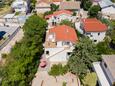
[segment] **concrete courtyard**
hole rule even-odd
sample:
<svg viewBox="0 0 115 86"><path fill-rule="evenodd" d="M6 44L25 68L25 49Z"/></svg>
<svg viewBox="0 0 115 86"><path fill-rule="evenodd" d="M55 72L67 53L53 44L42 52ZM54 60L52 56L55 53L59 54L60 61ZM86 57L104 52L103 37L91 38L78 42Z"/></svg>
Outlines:
<svg viewBox="0 0 115 86"><path fill-rule="evenodd" d="M33 79L32 86L63 86L63 83L66 82L67 83L66 86L81 86L77 84L80 84L78 83L79 81L76 76L70 73L68 73L62 76L57 76L56 78L52 76L49 75L47 71L39 71L36 73L36 77Z"/></svg>

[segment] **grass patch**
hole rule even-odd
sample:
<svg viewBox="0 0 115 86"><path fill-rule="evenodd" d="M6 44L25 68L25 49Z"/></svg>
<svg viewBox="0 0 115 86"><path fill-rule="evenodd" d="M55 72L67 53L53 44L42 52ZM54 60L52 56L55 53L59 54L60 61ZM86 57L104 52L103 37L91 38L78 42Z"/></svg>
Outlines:
<svg viewBox="0 0 115 86"><path fill-rule="evenodd" d="M0 8L0 15L2 15L10 12L11 11L11 7L9 6L5 6L2 8Z"/></svg>
<svg viewBox="0 0 115 86"><path fill-rule="evenodd" d="M96 86L97 80L97 78L96 73L92 72L94 73L87 73L87 74L82 81L83 82L83 86Z"/></svg>

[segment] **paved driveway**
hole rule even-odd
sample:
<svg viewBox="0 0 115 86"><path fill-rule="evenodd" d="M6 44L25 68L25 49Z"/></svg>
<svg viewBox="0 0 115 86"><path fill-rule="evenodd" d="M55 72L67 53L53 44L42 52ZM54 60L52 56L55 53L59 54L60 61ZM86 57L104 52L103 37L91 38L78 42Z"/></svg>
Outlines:
<svg viewBox="0 0 115 86"><path fill-rule="evenodd" d="M38 71L38 73L37 73L35 78L33 80L32 86L62 86L64 81L65 82L68 84L65 86L78 86L78 84L76 76L72 75L73 74L68 73L63 76L59 76L55 78L56 77L50 76L48 75L47 71ZM56 80L57 78L57 82Z"/></svg>

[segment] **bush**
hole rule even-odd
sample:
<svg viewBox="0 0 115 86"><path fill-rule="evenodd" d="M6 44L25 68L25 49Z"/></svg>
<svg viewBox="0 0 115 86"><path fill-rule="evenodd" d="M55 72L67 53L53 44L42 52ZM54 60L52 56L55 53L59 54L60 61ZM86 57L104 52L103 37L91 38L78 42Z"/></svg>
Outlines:
<svg viewBox="0 0 115 86"><path fill-rule="evenodd" d="M74 22L73 24L71 21L70 21L66 19L62 21L61 21L60 25L65 25L75 28Z"/></svg>
<svg viewBox="0 0 115 86"><path fill-rule="evenodd" d="M7 56L7 54L2 54L2 58L5 59Z"/></svg>
<svg viewBox="0 0 115 86"><path fill-rule="evenodd" d="M52 66L50 72L49 70L49 75L55 76L64 75L66 72L67 74L68 68L68 66L67 65L63 66L61 65L63 64L57 64L59 65L54 65Z"/></svg>
<svg viewBox="0 0 115 86"><path fill-rule="evenodd" d="M53 13L53 11L48 11L44 13L44 17L47 15L49 15Z"/></svg>
<svg viewBox="0 0 115 86"><path fill-rule="evenodd" d="M98 13L100 10L100 6L99 5L95 5L93 6L89 9L88 13L90 16L91 17L97 17Z"/></svg>
<svg viewBox="0 0 115 86"><path fill-rule="evenodd" d="M65 82L63 82L63 86L66 86L67 83Z"/></svg>

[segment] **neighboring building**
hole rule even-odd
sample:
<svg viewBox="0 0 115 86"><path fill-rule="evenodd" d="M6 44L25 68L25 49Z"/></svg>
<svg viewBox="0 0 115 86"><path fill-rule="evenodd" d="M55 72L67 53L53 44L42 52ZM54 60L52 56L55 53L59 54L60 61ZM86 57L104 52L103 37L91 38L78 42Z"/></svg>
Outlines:
<svg viewBox="0 0 115 86"><path fill-rule="evenodd" d="M49 58L49 61L54 62L66 62L68 59L70 55L74 48L74 45L78 42L78 38L74 29L68 26L64 25L59 25L61 26L57 26L53 28L48 30L46 34L46 39L44 47L45 47L45 56L48 60Z"/></svg>
<svg viewBox="0 0 115 86"><path fill-rule="evenodd" d="M0 17L0 26L23 26L26 20L30 15L23 14L15 15L15 13L11 14L7 14L4 16Z"/></svg>
<svg viewBox="0 0 115 86"><path fill-rule="evenodd" d="M37 13L44 13L51 10L50 5L50 3L45 1L37 1L35 9Z"/></svg>
<svg viewBox="0 0 115 86"><path fill-rule="evenodd" d="M98 2L101 8L101 13L103 18L106 18L111 20L115 20L115 5L112 1L111 3L111 0L102 0Z"/></svg>
<svg viewBox="0 0 115 86"><path fill-rule="evenodd" d="M37 12L38 13L44 13L51 10L50 4L51 6L51 4L60 5L60 3L64 0L37 0L36 6L35 9Z"/></svg>
<svg viewBox="0 0 115 86"><path fill-rule="evenodd" d="M76 16L73 16L73 12L66 10L59 10L61 11L57 11L52 14L45 16L45 20L46 18L48 23L48 28L50 28L54 26L59 25L59 24L62 20L66 20L71 21L74 23L76 20L77 19L81 18L80 17L80 14L78 13L76 13Z"/></svg>
<svg viewBox="0 0 115 86"><path fill-rule="evenodd" d="M100 62L95 62L93 63L94 69L98 77L99 85L102 86L115 86L115 55L102 55L102 61Z"/></svg>
<svg viewBox="0 0 115 86"><path fill-rule="evenodd" d="M12 4L11 6L14 11L17 12L24 12L29 13L27 12L31 9L29 9L29 4L30 4L29 0L15 0Z"/></svg>
<svg viewBox="0 0 115 86"><path fill-rule="evenodd" d="M82 2L78 1L63 1L65 2L61 2L59 8L59 10L67 10L76 11L80 11L80 3Z"/></svg>
<svg viewBox="0 0 115 86"><path fill-rule="evenodd" d="M103 41L103 40L105 37L106 32L107 30L107 26L100 21L95 18L91 18L87 19L82 19L80 24L78 21L76 24L76 29L83 34L87 36L93 41L96 43Z"/></svg>

